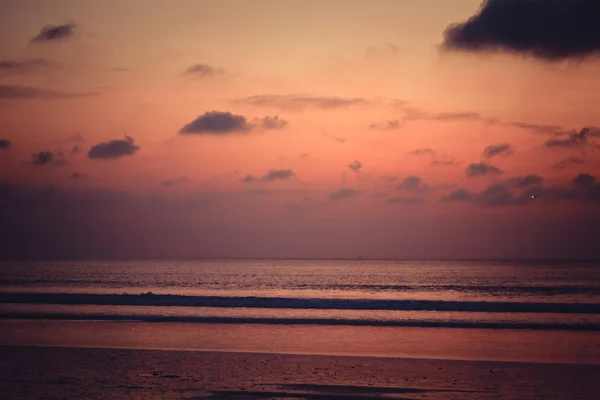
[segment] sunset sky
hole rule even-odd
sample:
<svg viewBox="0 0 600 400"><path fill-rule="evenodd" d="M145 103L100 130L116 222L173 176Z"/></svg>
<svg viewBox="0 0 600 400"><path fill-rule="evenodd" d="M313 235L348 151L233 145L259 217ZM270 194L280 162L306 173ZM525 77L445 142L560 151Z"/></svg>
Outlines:
<svg viewBox="0 0 600 400"><path fill-rule="evenodd" d="M1 0L0 5L0 233L2 258L222 257L525 258L600 258L600 214L600 81L600 5L597 1L435 0L252 0L103 0Z"/></svg>

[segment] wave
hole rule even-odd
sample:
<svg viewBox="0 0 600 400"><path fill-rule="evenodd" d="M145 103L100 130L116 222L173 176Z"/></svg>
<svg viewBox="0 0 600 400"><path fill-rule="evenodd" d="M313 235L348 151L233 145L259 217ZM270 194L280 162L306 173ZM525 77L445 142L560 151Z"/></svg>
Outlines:
<svg viewBox="0 0 600 400"><path fill-rule="evenodd" d="M267 297L192 296L164 294L119 294L41 293L4 292L0 294L0 303L5 303L86 305L179 306L187 307L266 308L310 309L365 310L439 311L482 312L510 312L533 313L565 313L600 314L600 303L586 303L513 302L499 301L463 301L417 300L369 299L309 298Z"/></svg>
<svg viewBox="0 0 600 400"><path fill-rule="evenodd" d="M281 288L288 290L327 290L352 291L401 292L447 292L498 294L511 295L541 295L545 296L558 295L600 295L600 286L568 285L537 286L527 285L523 286L481 285L466 285L444 284L435 285L427 284L414 284L410 285L396 284L344 284L312 283L308 284L290 283ZM74 279L70 280L45 278L41 279L28 279L3 279L1 285L11 287L29 287L33 286L46 287L79 287L128 288L132 286L147 287L149 282L120 282L113 280L87 280ZM173 287L182 288L214 288L214 283L190 282L179 282L171 282ZM256 282L244 284L241 282L237 284L224 284L219 287L235 290L247 290L256 289Z"/></svg>
<svg viewBox="0 0 600 400"><path fill-rule="evenodd" d="M24 313L7 313L0 313L0 319L21 320L41 319L52 320L102 321L173 322L196 323L243 324L294 325L358 326L385 327L427 327L497 329L557 330L584 331L600 331L600 323L577 323L527 322L506 322L438 320L434 321L422 320L383 320L361 319L323 318L289 318L267 317L236 317L214 316L183 316L161 315L134 315L112 314L105 313L99 314L90 313L86 314L34 312Z"/></svg>

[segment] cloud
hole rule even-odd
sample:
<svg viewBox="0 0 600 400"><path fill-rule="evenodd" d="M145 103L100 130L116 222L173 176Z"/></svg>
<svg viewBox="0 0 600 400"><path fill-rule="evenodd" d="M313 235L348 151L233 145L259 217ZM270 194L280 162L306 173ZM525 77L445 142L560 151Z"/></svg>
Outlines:
<svg viewBox="0 0 600 400"><path fill-rule="evenodd" d="M453 202L468 202L472 195L469 191L463 188L460 188L441 198L442 201Z"/></svg>
<svg viewBox="0 0 600 400"><path fill-rule="evenodd" d="M539 176L534 174L523 176L510 178L504 181L503 183L508 186L517 189L522 189L531 186L541 185L543 181L543 178Z"/></svg>
<svg viewBox="0 0 600 400"><path fill-rule="evenodd" d="M569 134L567 138L563 139L550 139L544 142L544 147L551 149L575 149L582 148L586 147L590 145L597 146L588 140L591 137L600 137L600 129L595 127L587 127L578 132L573 132Z"/></svg>
<svg viewBox="0 0 600 400"><path fill-rule="evenodd" d="M524 205L538 203L549 203L566 201L600 202L600 185L594 176L585 173L577 176L573 179L570 186L563 186L543 187L539 184L521 186L522 191L520 193L512 190L507 182L494 183L481 192L470 192L464 189L458 189L448 195L441 198L441 201L450 202L462 202L488 206ZM512 189L517 189L514 185Z"/></svg>
<svg viewBox="0 0 600 400"><path fill-rule="evenodd" d="M247 183L258 181L261 180L255 176L251 174L247 174L242 180L242 182Z"/></svg>
<svg viewBox="0 0 600 400"><path fill-rule="evenodd" d="M72 172L69 177L72 179L82 179L86 177L87 176L83 173L79 172Z"/></svg>
<svg viewBox="0 0 600 400"><path fill-rule="evenodd" d="M199 63L189 66L182 74L197 76L205 78L212 77L224 74L225 70L222 68L215 68L211 66L204 64Z"/></svg>
<svg viewBox="0 0 600 400"><path fill-rule="evenodd" d="M388 204L423 204L426 202L424 198L416 196L409 197L405 197L396 196L389 198L387 201Z"/></svg>
<svg viewBox="0 0 600 400"><path fill-rule="evenodd" d="M456 161L452 160L433 160L430 165L435 166L454 166L459 164Z"/></svg>
<svg viewBox="0 0 600 400"><path fill-rule="evenodd" d="M406 108L404 117L401 120L408 121L428 120L446 122L465 121L463 120L472 121L477 121L485 119L479 113L473 112L444 112L432 113L424 110L413 108Z"/></svg>
<svg viewBox="0 0 600 400"><path fill-rule="evenodd" d="M270 182L278 180L285 180L290 179L296 176L294 171L290 169L270 169L265 174L260 177L257 177L251 174L247 175L241 180L246 183L257 182Z"/></svg>
<svg viewBox="0 0 600 400"><path fill-rule="evenodd" d="M397 120L390 120L386 122L379 124L373 124L369 125L369 129L390 130L395 130L400 128L401 127L401 123Z"/></svg>
<svg viewBox="0 0 600 400"><path fill-rule="evenodd" d="M573 182L576 187L588 187L592 185L596 180L597 179L593 176L587 173L583 173L578 175L574 178Z"/></svg>
<svg viewBox="0 0 600 400"><path fill-rule="evenodd" d="M572 165L582 165L586 163L586 162L583 158L577 157L570 157L560 161L553 165L552 169L565 169Z"/></svg>
<svg viewBox="0 0 600 400"><path fill-rule="evenodd" d="M497 175L502 173L501 170L489 164L482 162L478 163L473 163L467 166L466 171L466 175L469 177L475 177L491 175Z"/></svg>
<svg viewBox="0 0 600 400"><path fill-rule="evenodd" d="M600 49L600 28L597 23L600 13L600 3L594 0L487 0L482 5L478 13L471 17L467 21L448 27L444 34L445 38L442 47L446 49L474 52L499 51L528 55L545 61L557 61L571 58L579 59L596 54Z"/></svg>
<svg viewBox="0 0 600 400"><path fill-rule="evenodd" d="M161 182L161 185L164 186L168 187L181 184L188 182L188 178L186 177L182 177L180 178L168 179Z"/></svg>
<svg viewBox="0 0 600 400"><path fill-rule="evenodd" d="M479 113L471 112L443 112L441 113L433 114L430 119L441 121L446 121L450 122L454 121L469 120L475 121L483 119Z"/></svg>
<svg viewBox="0 0 600 400"><path fill-rule="evenodd" d="M235 98L234 103L253 106L277 108L290 111L302 111L308 109L315 109L328 110L344 108L353 106L368 105L373 103L365 98L349 98L330 96L318 96L298 94L289 94L287 95L257 95L236 99Z"/></svg>
<svg viewBox="0 0 600 400"><path fill-rule="evenodd" d="M50 67L51 63L46 60L42 59L26 59L18 61L14 60L0 60L0 74L8 74L8 75L29 73L41 69Z"/></svg>
<svg viewBox="0 0 600 400"><path fill-rule="evenodd" d="M288 124L288 120L282 119L277 115L273 117L267 116L258 120L258 126L264 129L269 130L276 130L285 128Z"/></svg>
<svg viewBox="0 0 600 400"><path fill-rule="evenodd" d="M436 154L434 150L430 148L418 148L408 152L408 154L417 156L420 155L426 155L435 156L435 154Z"/></svg>
<svg viewBox="0 0 600 400"><path fill-rule="evenodd" d="M242 115L237 115L230 112L210 111L201 115L180 129L179 134L201 134L224 135L232 133L244 133L248 132L252 129L252 125L248 123L247 119Z"/></svg>
<svg viewBox="0 0 600 400"><path fill-rule="evenodd" d="M425 189L425 186L422 179L417 176L411 175L407 177L404 180L396 186L396 189L401 190L416 190Z"/></svg>
<svg viewBox="0 0 600 400"><path fill-rule="evenodd" d="M115 159L135 154L140 148L134 142L133 138L125 135L125 139L112 140L107 142L103 142L92 146L88 153L88 157L92 159Z"/></svg>
<svg viewBox="0 0 600 400"><path fill-rule="evenodd" d="M347 166L351 169L351 170L355 172L359 172L363 165L359 160L356 160L354 161Z"/></svg>
<svg viewBox="0 0 600 400"><path fill-rule="evenodd" d="M75 32L76 24L72 23L66 23L68 24L56 25L47 25L41 28L41 29L37 36L33 37L29 42L36 43L41 43L57 41L61 41L69 38L73 36Z"/></svg>
<svg viewBox="0 0 600 400"><path fill-rule="evenodd" d="M0 150L7 150L11 147L12 143L10 140L6 139L0 139Z"/></svg>
<svg viewBox="0 0 600 400"><path fill-rule="evenodd" d="M45 165L62 165L66 163L63 153L56 153L49 151L39 151L41 152L32 153L31 155L32 161L31 159L31 164L40 166Z"/></svg>
<svg viewBox="0 0 600 400"><path fill-rule="evenodd" d="M514 154L514 147L507 143L500 144L490 145L484 148L483 155L486 158L491 158L495 156L506 156Z"/></svg>
<svg viewBox="0 0 600 400"><path fill-rule="evenodd" d="M77 132L74 133L67 136L66 140L73 142L84 142L85 140L85 139L81 133Z"/></svg>
<svg viewBox="0 0 600 400"><path fill-rule="evenodd" d="M353 198L359 195L360 191L350 188L342 188L328 195L329 200L335 201L348 199Z"/></svg>
<svg viewBox="0 0 600 400"><path fill-rule="evenodd" d="M278 180L284 180L292 178L296 175L294 171L290 169L280 169L276 170L274 169L270 169L262 178L263 181L268 182Z"/></svg>
<svg viewBox="0 0 600 400"><path fill-rule="evenodd" d="M33 87L16 85L0 85L0 99L38 99L45 100L60 99L90 96L99 95L95 92L81 93L69 93Z"/></svg>
<svg viewBox="0 0 600 400"><path fill-rule="evenodd" d="M524 129L533 131L537 133L556 135L564 134L564 129L559 126L551 125L535 124L523 122L513 122L515 121L506 123L508 125Z"/></svg>
<svg viewBox="0 0 600 400"><path fill-rule="evenodd" d="M485 206L504 206L514 204L520 204L525 203L525 197L521 196L521 201L518 201L513 192L503 183L496 183L487 187L486 189L479 193L473 193L463 189L458 189L441 199L442 201L449 202L461 202L472 203Z"/></svg>

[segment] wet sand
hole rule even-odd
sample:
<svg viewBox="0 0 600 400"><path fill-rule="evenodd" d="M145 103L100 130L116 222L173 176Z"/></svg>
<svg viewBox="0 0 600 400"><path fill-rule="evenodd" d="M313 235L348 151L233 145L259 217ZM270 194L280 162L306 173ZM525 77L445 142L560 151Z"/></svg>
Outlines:
<svg viewBox="0 0 600 400"><path fill-rule="evenodd" d="M375 398L420 399L597 399L600 392L600 365L472 361L279 354L126 349L11 346L0 346L0 391L2 399L199 399L206 398L261 399L276 398L317 399L362 399Z"/></svg>

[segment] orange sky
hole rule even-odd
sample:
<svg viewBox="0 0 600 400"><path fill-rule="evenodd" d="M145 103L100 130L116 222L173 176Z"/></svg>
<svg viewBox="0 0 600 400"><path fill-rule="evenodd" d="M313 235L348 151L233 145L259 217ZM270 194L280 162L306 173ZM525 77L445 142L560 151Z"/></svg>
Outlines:
<svg viewBox="0 0 600 400"><path fill-rule="evenodd" d="M107 237L119 230L128 248L111 250L114 256L321 256L424 257L576 256L593 248L552 252L547 249L562 237L554 235L528 247L506 237L530 220L529 230L547 233L541 223L561 224L561 215L587 220L598 217L597 202L563 201L494 207L476 200L452 202L442 200L460 187L479 194L492 184L527 175L543 177L543 188L568 187L580 172L599 176L598 147L548 148L543 144L551 139L564 140L539 126L556 126L556 132L578 132L585 127L600 126L597 60L549 62L515 54L440 51L445 28L470 17L479 10L479 0L301 1L146 1L8 0L0 4L0 140L10 140L10 146L0 150L0 182L11 189L6 211L13 226L4 233L26 235L41 222L20 219L32 192L52 188L57 203L76 204L60 211L67 220L89 219L86 225L104 226L90 214L111 215L114 226L101 232L72 225L80 237ZM212 111L244 116L254 127L248 132L178 133L185 125ZM255 243L240 239L205 246L198 250L205 237L185 234L205 229L237 237L247 230L268 232ZM90 157L93 146L115 140L127 143L126 135L132 139L137 151L112 157ZM46 25L62 25L72 28L65 37L34 39ZM482 162L503 171L469 178L468 165ZM149 229L155 214L162 216L156 226L172 239L123 232ZM510 144L509 152L485 158L482 154L487 145ZM480 224L514 221L486 239ZM277 116L284 124L276 129L261 128L261 118ZM52 161L34 163L33 153L51 151ZM148 206L147 214L121 199L125 195ZM41 203L36 210L54 215L55 202ZM84 241L82 250L79 257L102 252ZM423 181L412 188L401 183L412 174ZM269 170L294 172L284 177L269 179ZM577 160L560 169L552 167L562 160ZM322 243L333 235L337 237L328 247ZM11 246L25 248L20 238ZM200 63L195 73L184 72ZM281 245L267 245L276 237ZM154 254L147 247L162 248Z"/></svg>

